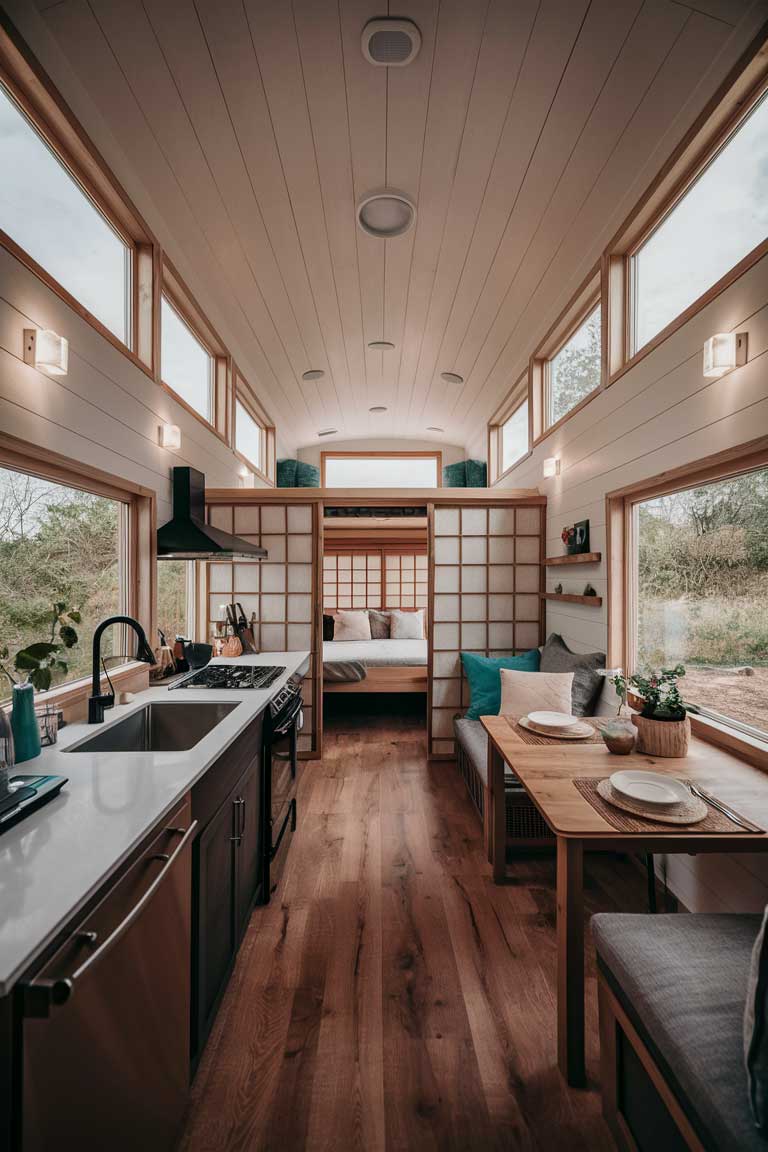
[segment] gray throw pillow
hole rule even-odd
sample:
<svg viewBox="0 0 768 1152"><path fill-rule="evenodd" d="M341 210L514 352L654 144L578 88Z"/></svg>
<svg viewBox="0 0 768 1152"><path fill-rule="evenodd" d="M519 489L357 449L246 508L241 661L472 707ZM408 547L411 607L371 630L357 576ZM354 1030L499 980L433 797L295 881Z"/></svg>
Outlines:
<svg viewBox="0 0 768 1152"><path fill-rule="evenodd" d="M572 713L577 716L591 715L605 679L599 674L599 669L604 669L606 660L604 653L597 652L586 654L572 652L560 635L552 633L548 638L541 652L540 672L574 672L572 690Z"/></svg>
<svg viewBox="0 0 768 1152"><path fill-rule="evenodd" d="M748 1080L748 1091L751 1108L756 1125L761 1129L768 1128L768 1030L766 1026L768 1019L768 947L766 943L766 921L768 917L768 907L766 907L761 927L753 948L746 996L744 1019L744 1054Z"/></svg>
<svg viewBox="0 0 768 1152"><path fill-rule="evenodd" d="M369 609L369 616L372 639L390 639L390 614L376 610Z"/></svg>

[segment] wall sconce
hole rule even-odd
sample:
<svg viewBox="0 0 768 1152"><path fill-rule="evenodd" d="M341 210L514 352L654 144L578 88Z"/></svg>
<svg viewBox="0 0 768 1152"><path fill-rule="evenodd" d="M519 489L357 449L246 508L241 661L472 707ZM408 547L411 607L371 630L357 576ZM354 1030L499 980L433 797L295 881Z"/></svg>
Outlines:
<svg viewBox="0 0 768 1152"><path fill-rule="evenodd" d="M180 427L173 424L164 423L160 425L159 433L160 443L161 447L171 450L179 450L181 447L181 434Z"/></svg>
<svg viewBox="0 0 768 1152"><path fill-rule="evenodd" d="M50 375L63 376L67 375L68 367L68 340L51 330L40 330L34 329L24 329L24 361L38 369Z"/></svg>
<svg viewBox="0 0 768 1152"><path fill-rule="evenodd" d="M559 476L560 472L560 457L550 457L543 460L543 477L550 477Z"/></svg>
<svg viewBox="0 0 768 1152"><path fill-rule="evenodd" d="M709 338L704 345L703 358L703 374L705 378L718 378L746 363L747 355L747 332L730 333L718 333Z"/></svg>
<svg viewBox="0 0 768 1152"><path fill-rule="evenodd" d="M240 483L240 487L246 488L249 487L253 487L253 475L247 467L241 466L239 470Z"/></svg>

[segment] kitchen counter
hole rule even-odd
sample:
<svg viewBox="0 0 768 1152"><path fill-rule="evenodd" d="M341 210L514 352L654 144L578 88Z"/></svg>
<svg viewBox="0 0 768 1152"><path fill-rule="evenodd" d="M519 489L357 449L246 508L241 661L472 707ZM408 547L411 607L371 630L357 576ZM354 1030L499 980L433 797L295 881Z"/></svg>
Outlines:
<svg viewBox="0 0 768 1152"><path fill-rule="evenodd" d="M183 797L296 671L302 670L309 660L309 652L268 652L235 660L217 659L214 663L284 665L287 671L267 689L235 691L192 688L169 692L165 683L136 694L132 703L108 710L104 725L73 724L60 731L57 746L44 749L40 756L17 767L16 772L58 774L69 778L60 795L0 835L0 995L5 995L35 958L141 842L144 837ZM69 754L64 750L109 726L152 701L187 703L197 699L238 705L193 748L179 752L97 752Z"/></svg>

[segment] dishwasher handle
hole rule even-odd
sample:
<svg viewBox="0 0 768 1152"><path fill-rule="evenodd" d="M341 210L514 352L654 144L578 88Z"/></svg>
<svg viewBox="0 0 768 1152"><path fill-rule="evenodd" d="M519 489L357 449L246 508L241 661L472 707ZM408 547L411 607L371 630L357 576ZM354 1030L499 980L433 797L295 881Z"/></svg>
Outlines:
<svg viewBox="0 0 768 1152"><path fill-rule="evenodd" d="M98 948L68 977L34 980L22 986L24 1016L30 1018L44 1018L49 1016L51 1008L65 1004L74 992L77 982L108 953L137 919L152 899L176 861L195 834L197 823L196 819L189 826L171 855L154 853L146 858L164 860L164 866L154 880L123 919ZM94 933L82 933L81 935L92 943L96 937ZM167 830L178 833L183 829L173 828Z"/></svg>

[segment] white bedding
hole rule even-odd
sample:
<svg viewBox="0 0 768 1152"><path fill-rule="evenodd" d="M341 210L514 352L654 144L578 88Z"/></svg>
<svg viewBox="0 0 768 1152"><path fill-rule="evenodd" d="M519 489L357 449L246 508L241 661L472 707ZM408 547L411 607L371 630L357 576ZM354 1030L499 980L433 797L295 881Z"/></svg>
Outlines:
<svg viewBox="0 0 768 1152"><path fill-rule="evenodd" d="M387 667L427 665L427 639L400 640L379 639L374 640L338 642L326 640L323 644L323 661L329 663L357 661L367 667Z"/></svg>

